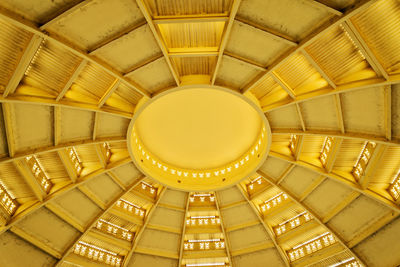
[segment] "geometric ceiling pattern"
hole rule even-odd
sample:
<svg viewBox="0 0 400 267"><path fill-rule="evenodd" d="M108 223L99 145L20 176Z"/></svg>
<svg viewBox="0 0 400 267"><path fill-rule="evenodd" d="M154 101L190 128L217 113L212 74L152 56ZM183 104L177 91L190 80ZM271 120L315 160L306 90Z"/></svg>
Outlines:
<svg viewBox="0 0 400 267"><path fill-rule="evenodd" d="M200 0L177 1L167 0L92 0L84 1L2 0L0 7L0 266L9 266L306 266L396 266L400 264L400 217L400 140L400 2L396 0L230 0L222 1ZM127 148L127 130L138 105L167 90L189 84L218 85L257 99L271 127L272 141L268 157L257 172L234 186L213 192L186 192L167 187L144 175L135 167Z"/></svg>

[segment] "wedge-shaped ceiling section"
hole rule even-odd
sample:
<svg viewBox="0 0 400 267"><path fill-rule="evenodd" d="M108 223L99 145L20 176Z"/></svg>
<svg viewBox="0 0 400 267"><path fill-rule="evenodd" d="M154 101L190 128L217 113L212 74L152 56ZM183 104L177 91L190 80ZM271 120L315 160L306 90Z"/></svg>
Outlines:
<svg viewBox="0 0 400 267"><path fill-rule="evenodd" d="M300 1L296 2L285 0L287 1L281 1L275 0L266 2L262 1L250 0L248 1L243 1L238 12L238 17L248 20L286 36L293 40L300 40L310 33L316 28L334 16L334 15L325 9L314 5L308 1ZM268 17L264 15L268 13Z"/></svg>
<svg viewBox="0 0 400 267"><path fill-rule="evenodd" d="M128 32L137 25L144 19L139 9L134 1L91 1L81 5L69 12L44 25L45 29L50 32L54 32L75 43L82 49L90 51L96 48L104 42L114 38L124 33Z"/></svg>

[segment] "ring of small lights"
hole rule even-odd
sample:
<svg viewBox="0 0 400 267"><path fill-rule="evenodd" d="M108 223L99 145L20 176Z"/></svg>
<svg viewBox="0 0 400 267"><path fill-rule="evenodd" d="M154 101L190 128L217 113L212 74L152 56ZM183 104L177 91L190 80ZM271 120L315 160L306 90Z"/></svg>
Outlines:
<svg viewBox="0 0 400 267"><path fill-rule="evenodd" d="M258 104L256 98L249 97L227 88L219 86L201 85L194 86L190 85L177 87L163 92L154 97L143 104L137 109L128 129L128 149L132 159L137 168L147 176L159 181L161 184L185 191L198 191L215 190L230 186L253 174L262 165L266 158L270 148L271 138L271 132L269 124L264 114ZM181 90L190 89L193 88L207 88L224 91L239 97L253 107L259 115L263 125L256 141L241 157L236 160L217 168L209 169L188 169L180 168L164 162L147 150L140 139L135 129L135 122L142 112L152 103L158 99L166 95Z"/></svg>

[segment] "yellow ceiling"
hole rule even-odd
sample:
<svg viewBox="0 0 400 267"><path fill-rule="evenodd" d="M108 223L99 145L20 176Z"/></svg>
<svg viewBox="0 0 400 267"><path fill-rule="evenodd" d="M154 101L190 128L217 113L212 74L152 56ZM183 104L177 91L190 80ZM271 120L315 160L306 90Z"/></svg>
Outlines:
<svg viewBox="0 0 400 267"><path fill-rule="evenodd" d="M399 176L400 162L400 85L400 2L396 0L186 0L65 0L2 0L0 8L0 266L285 266L398 266L400 262ZM260 119L248 102L257 105L262 111L271 128L269 153L262 162L242 169L247 176L238 183L215 191L179 190L145 174L138 160L130 157L128 127L145 106L138 122L138 131L148 150L167 163L183 167L200 168L220 166L239 157L254 143L260 130ZM212 96L195 95L187 88L222 88L226 91L213 91ZM196 120L196 127L191 128L192 118ZM217 183L224 183L223 173ZM210 134L210 128L221 135Z"/></svg>

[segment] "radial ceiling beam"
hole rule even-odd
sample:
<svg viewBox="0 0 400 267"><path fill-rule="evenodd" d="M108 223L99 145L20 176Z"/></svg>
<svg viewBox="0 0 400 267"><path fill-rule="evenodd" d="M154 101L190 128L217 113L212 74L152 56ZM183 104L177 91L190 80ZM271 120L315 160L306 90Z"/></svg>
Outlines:
<svg viewBox="0 0 400 267"><path fill-rule="evenodd" d="M98 104L98 108L101 108L111 96L119 86L120 86L121 82L120 80L116 79L101 98Z"/></svg>
<svg viewBox="0 0 400 267"><path fill-rule="evenodd" d="M380 76L383 76L387 81L389 78L389 76L384 68L370 48L368 46L362 37L356 26L352 23L351 19L347 19L342 25L346 32L351 38L355 43L357 47L362 53L375 72Z"/></svg>
<svg viewBox="0 0 400 267"><path fill-rule="evenodd" d="M242 195L246 200L248 204L249 205L250 205L259 221L262 225L270 238L272 241L275 247L278 251L282 259L285 264L285 266L289 267L290 265L289 260L285 252L282 248L278 243L276 239L274 234L271 229L262 218L258 210L250 199L249 197L242 187L238 184L237 186Z"/></svg>
<svg viewBox="0 0 400 267"><path fill-rule="evenodd" d="M82 59L80 63L77 66L75 70L72 74L71 76L66 83L63 88L58 95L56 99L56 102L60 101L65 95L68 90L69 90L71 86L78 77L81 72L86 66L88 62L87 60L83 59Z"/></svg>
<svg viewBox="0 0 400 267"><path fill-rule="evenodd" d="M305 123L301 110L300 105L297 103L295 103L296 110L298 115L301 126L303 131L306 131L306 127Z"/></svg>
<svg viewBox="0 0 400 267"><path fill-rule="evenodd" d="M280 58L274 62L269 66L267 71L257 77L253 80L248 83L242 91L244 93L258 85L262 80L278 67L282 64L289 58L299 52L306 47L316 40L325 33L342 23L347 19L352 17L370 7L376 0L364 0L358 2L349 9L341 16L336 16L328 22L323 25L315 30L307 36L295 47Z"/></svg>
<svg viewBox="0 0 400 267"><path fill-rule="evenodd" d="M305 3L316 7L327 11L328 12L334 15L339 16L343 15L343 13L342 12L331 7L318 1L319 0L304 0Z"/></svg>
<svg viewBox="0 0 400 267"><path fill-rule="evenodd" d="M228 237L226 232L224 223L223 222L224 219L223 218L220 207L219 198L215 191L214 193L216 207L220 220L220 224L222 232L225 242L225 248L227 255L229 263L229 266L232 266L232 261L230 245Z"/></svg>
<svg viewBox="0 0 400 267"><path fill-rule="evenodd" d="M32 205L23 210L19 212L15 216L11 218L7 225L0 230L0 234L7 230L27 216L43 206L47 205L53 202L53 200L62 195L69 192L74 189L78 186L84 184L92 179L97 176L112 170L133 161L129 158L126 158L121 160L113 162L107 166L107 169L100 169L91 173L90 174L80 178L76 183L72 184L67 184L61 188L57 191L47 196L42 202L38 202L32 203Z"/></svg>
<svg viewBox="0 0 400 267"><path fill-rule="evenodd" d="M303 192L299 197L298 199L301 203L305 199L320 185L328 178L320 174L320 176L313 181Z"/></svg>
<svg viewBox="0 0 400 267"><path fill-rule="evenodd" d="M328 83L332 88L336 88L337 87L333 80L322 67L304 48L302 49L301 50L302 54L304 55L307 60L319 73ZM315 2L314 0L313 2Z"/></svg>
<svg viewBox="0 0 400 267"><path fill-rule="evenodd" d="M392 92L391 85L387 85L384 89L384 123L386 139L389 141L392 140L392 95L391 97Z"/></svg>
<svg viewBox="0 0 400 267"><path fill-rule="evenodd" d="M57 16L53 18L45 23L39 28L42 30L46 30L51 26L55 24L55 23L79 10L87 5L91 2L93 2L93 0L83 0L85 1L81 1L75 5L74 5Z"/></svg>
<svg viewBox="0 0 400 267"><path fill-rule="evenodd" d="M131 250L129 251L127 255L124 259L122 265L122 267L126 267L130 261L132 256L136 249L140 239L144 231L148 225L151 217L158 206L162 197L163 197L167 189L166 188L162 188L160 193L156 201L149 212L144 224L143 225L139 230L135 236L135 238L133 242Z"/></svg>
<svg viewBox="0 0 400 267"><path fill-rule="evenodd" d="M131 190L141 182L144 178L140 178L128 187L126 191L124 191L121 193L108 204L105 209L100 212L89 224L85 229L83 233L77 238L76 239L69 248L65 250L65 252L55 266L57 266L55 267L61 266L62 263L72 251L73 247L83 238L84 238L95 225L99 219L111 209L119 200L125 196L125 195L130 194L130 190Z"/></svg>
<svg viewBox="0 0 400 267"><path fill-rule="evenodd" d="M263 177L266 181L277 188L281 191L288 195L288 197L298 205L302 207L302 208L314 217L314 220L319 224L326 229L332 234L333 234L338 242L354 257L361 263L365 265L361 259L358 256L332 228L322 221L323 220L304 203L302 202L293 194L287 190L282 186L275 183L272 178L268 176L268 175L261 171L256 172Z"/></svg>
<svg viewBox="0 0 400 267"><path fill-rule="evenodd" d="M331 173L336 160L339 154L340 148L342 144L343 140L343 138L335 138L333 141L333 143L331 149L328 154L326 161L326 165L325 168L328 173Z"/></svg>
<svg viewBox="0 0 400 267"><path fill-rule="evenodd" d="M376 135L370 134L356 133L352 133L348 132L344 133L337 131L325 131L306 129L308 130L304 131L293 129L272 129L272 135L289 135L294 134L300 136L327 136L346 139L364 141L371 141L388 146L400 146L400 140L395 140L387 141L385 137L380 137Z"/></svg>
<svg viewBox="0 0 400 267"><path fill-rule="evenodd" d="M61 138L61 107L59 106L54 106L53 109L53 114L54 116L53 121L54 141L53 139L54 146L58 146L60 142Z"/></svg>
<svg viewBox="0 0 400 267"><path fill-rule="evenodd" d="M88 54L92 54L96 51L121 38L122 37L131 33L147 24L146 20L143 19L137 23L129 26L116 33L112 34L111 36L104 40L96 44L88 49Z"/></svg>
<svg viewBox="0 0 400 267"><path fill-rule="evenodd" d="M223 55L224 56L229 58L241 64L244 64L253 68L260 71L266 71L266 69L261 65L256 62L253 61L240 56L239 56L227 51L225 51Z"/></svg>
<svg viewBox="0 0 400 267"><path fill-rule="evenodd" d="M150 97L150 94L145 90L137 85L132 83L124 77L123 77L122 73L117 71L113 68L107 64L103 62L98 60L81 49L62 38L56 34L51 33L44 29L49 26L42 26L43 28L38 28L35 23L24 18L8 10L4 9L0 9L0 18L10 23L15 26L23 29L35 35L44 40L49 40L77 56L97 66L103 70L107 73L114 77L122 80L127 83L130 87L143 96Z"/></svg>
<svg viewBox="0 0 400 267"><path fill-rule="evenodd" d="M46 193L43 189L27 164L24 159L22 159L14 161L14 165L17 169L36 197L40 202L43 202L47 194Z"/></svg>
<svg viewBox="0 0 400 267"><path fill-rule="evenodd" d="M159 34L153 21L149 11L144 1L142 0L136 0L136 1L150 28L156 41L158 44L163 54L167 64L174 79L176 83L176 85L180 86L180 82L179 77L168 55L168 50Z"/></svg>
<svg viewBox="0 0 400 267"><path fill-rule="evenodd" d="M239 16L235 16L235 20L241 23L252 27L266 34L270 37L278 41L283 42L288 45L294 47L296 47L298 44L294 38L272 29L258 24L250 20L248 20Z"/></svg>
<svg viewBox="0 0 400 267"><path fill-rule="evenodd" d="M293 99L294 99L295 101L296 97L294 90L287 84L286 83L276 72L271 72L270 74L271 76L278 85Z"/></svg>
<svg viewBox="0 0 400 267"><path fill-rule="evenodd" d="M396 213L400 213L400 207L393 202L393 201L388 198L384 197L373 190L369 188L367 189L362 189L358 183L354 181L351 181L347 178L341 176L335 173L327 173L326 170L321 167L316 166L308 162L302 161L296 161L289 157L278 153L273 151L269 151L269 156L275 158L285 161L291 164L295 164L297 166L303 167L311 171L320 175L323 175L334 181L338 182L346 186L351 189L361 193L367 197L375 200L394 211Z"/></svg>
<svg viewBox="0 0 400 267"><path fill-rule="evenodd" d="M382 160L383 160L383 156L388 147L382 144L377 144L368 161L368 163L366 167L365 168L364 173L361 177L359 181L359 183L362 189L366 189L369 185L373 176L377 170L378 167L381 166Z"/></svg>
<svg viewBox="0 0 400 267"><path fill-rule="evenodd" d="M2 106L3 119L5 128L7 142L8 152L8 158L14 158L16 153L15 148L15 137L13 129L11 113L10 106L11 105L7 103L3 103Z"/></svg>
<svg viewBox="0 0 400 267"><path fill-rule="evenodd" d="M337 123L340 130L343 135L345 132L344 120L343 115L342 106L341 101L340 94L335 94L334 96L335 102L335 106L337 119Z"/></svg>
<svg viewBox="0 0 400 267"><path fill-rule="evenodd" d="M186 200L185 211L183 220L183 224L181 236L181 240L179 253L179 257L178 266L182 266L182 262L184 245L184 241L186 229L186 222L189 206L189 193L186 193Z"/></svg>
<svg viewBox="0 0 400 267"><path fill-rule="evenodd" d="M7 84L3 93L3 94L4 99L6 97L10 94L14 93L24 75L27 68L29 67L30 63L35 55L40 46L43 41L43 38L35 34L34 33L30 41L26 47L21 57L15 70L14 70L13 74Z"/></svg>
<svg viewBox="0 0 400 267"><path fill-rule="evenodd" d="M238 11L241 1L242 0L233 0L229 16L229 19L225 27L225 28L221 41L219 49L217 61L212 75L211 84L214 85L217 75L222 59L223 54L229 38L230 34L234 21L235 16Z"/></svg>

